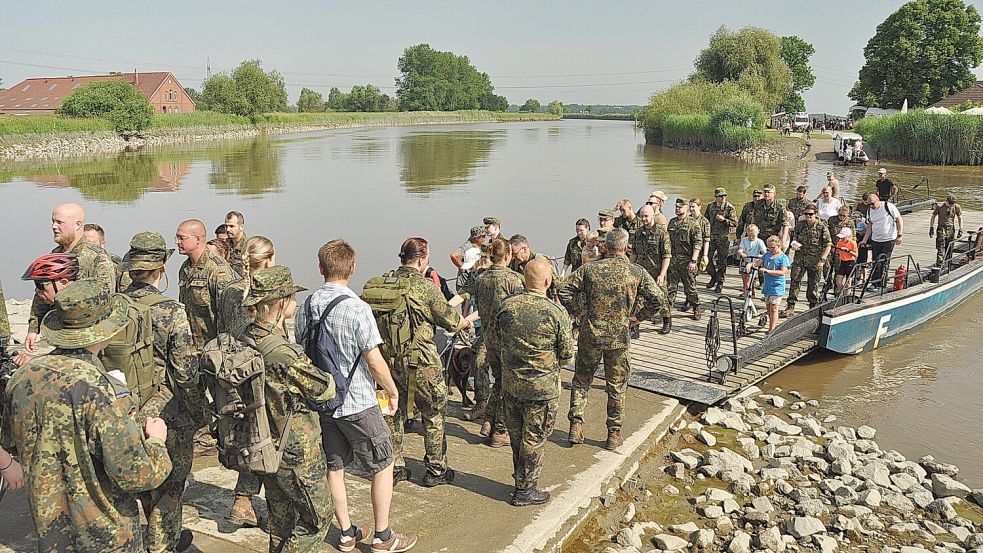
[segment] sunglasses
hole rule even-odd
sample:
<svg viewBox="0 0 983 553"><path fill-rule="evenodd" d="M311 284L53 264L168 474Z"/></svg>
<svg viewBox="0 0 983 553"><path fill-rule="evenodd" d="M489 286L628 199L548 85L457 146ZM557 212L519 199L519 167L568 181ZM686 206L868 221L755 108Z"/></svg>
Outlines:
<svg viewBox="0 0 983 553"><path fill-rule="evenodd" d="M45 290L46 287L50 281L39 281L35 280L34 283L36 290L41 291Z"/></svg>
<svg viewBox="0 0 983 553"><path fill-rule="evenodd" d="M804 213L805 216L814 216L817 214L815 213Z"/></svg>
<svg viewBox="0 0 983 553"><path fill-rule="evenodd" d="M655 202L646 202L645 206L646 205L655 205Z"/></svg>

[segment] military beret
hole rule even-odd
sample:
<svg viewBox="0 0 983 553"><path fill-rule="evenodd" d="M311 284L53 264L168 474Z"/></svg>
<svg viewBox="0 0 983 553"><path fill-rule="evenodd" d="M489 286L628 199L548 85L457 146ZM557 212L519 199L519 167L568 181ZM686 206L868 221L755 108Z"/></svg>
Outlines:
<svg viewBox="0 0 983 553"><path fill-rule="evenodd" d="M501 219L497 217L488 216L490 217L484 217L483 220L483 224L486 225L496 225L501 226Z"/></svg>
<svg viewBox="0 0 983 553"><path fill-rule="evenodd" d="M599 210L598 213L598 217L601 218L612 218L612 220L615 216L613 210Z"/></svg>
<svg viewBox="0 0 983 553"><path fill-rule="evenodd" d="M723 196L727 196L727 192L725 188L721 187L718 187L714 189L714 196L717 197Z"/></svg>

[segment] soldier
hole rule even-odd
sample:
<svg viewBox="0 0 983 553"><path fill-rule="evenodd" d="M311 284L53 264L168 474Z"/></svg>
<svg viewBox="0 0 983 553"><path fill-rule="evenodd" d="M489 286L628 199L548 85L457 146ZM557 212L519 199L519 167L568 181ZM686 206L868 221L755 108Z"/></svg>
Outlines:
<svg viewBox="0 0 983 553"><path fill-rule="evenodd" d="M614 228L614 222L615 218L613 210L598 210L598 231L600 238L602 236Z"/></svg>
<svg viewBox="0 0 983 553"><path fill-rule="evenodd" d="M511 260L508 265L512 270L522 276L525 265L528 261L544 256L531 251L526 237L517 233L508 240L511 246ZM556 290L559 279L554 270L553 277L553 281L550 288L547 292L548 297L552 299L556 299ZM613 214L609 221L613 221Z"/></svg>
<svg viewBox="0 0 983 553"><path fill-rule="evenodd" d="M58 245L51 253L68 253L77 255L80 272L79 278L96 278L105 284L112 293L116 291L116 272L111 259L103 249L87 240L83 235L85 214L80 205L68 203L59 205L53 210L51 218L54 240ZM40 322L50 308L50 304L43 303L36 295L32 303L25 345L27 352L32 354L37 352L36 342L39 331Z"/></svg>
<svg viewBox="0 0 983 553"><path fill-rule="evenodd" d="M661 211L665 201L668 199L667 195L662 191L656 191L651 193L646 203L654 209L655 213L655 224L660 225L665 230L668 225L668 221L665 216Z"/></svg>
<svg viewBox="0 0 983 553"><path fill-rule="evenodd" d="M945 203L938 204L935 208L929 224L929 237L936 237L936 245L937 253L936 264L940 267L952 254L952 244L954 240L962 237L963 231L963 222L961 214L961 207L956 201L956 196L949 194ZM958 223L958 232L955 230ZM938 224L936 229L936 219Z"/></svg>
<svg viewBox="0 0 983 553"><path fill-rule="evenodd" d="M175 236L179 253L188 257L181 267L179 274L179 300L185 307L191 328L195 353L200 351L205 343L217 336L217 319L220 308L221 293L234 277L228 265L224 260L208 251L205 238L205 227L201 221L193 219L182 222L177 229Z"/></svg>
<svg viewBox="0 0 983 553"><path fill-rule="evenodd" d="M615 208L619 214L614 221L614 228L620 228L629 232L629 253L631 253L632 244L635 234L642 227L642 222L635 212L629 199L622 199L617 204Z"/></svg>
<svg viewBox="0 0 983 553"><path fill-rule="evenodd" d="M515 489L511 499L512 506L520 506L542 504L550 500L550 494L537 488L547 441L555 425L560 389L560 368L571 361L574 353L571 322L565 311L544 296L553 275L547 260L537 259L526 265L524 273L525 292L506 299L494 317L500 330L498 337L501 355L505 416L511 440Z"/></svg>
<svg viewBox="0 0 983 553"><path fill-rule="evenodd" d="M295 285L289 269L283 266L274 266L251 275L250 291L243 305L256 307L256 320L246 329L246 335L257 343L266 340L278 340L282 342L263 356L266 379L265 404L276 443L280 444L280 436L288 432L278 472L262 476L269 514L270 551L298 552L320 550L329 529L332 513L326 463L321 442L321 429L318 415L306 407L310 403L322 403L335 397L335 384L330 374L315 367L306 356L301 346L287 342L282 330L284 321L294 316L297 307L295 293L306 289Z"/></svg>
<svg viewBox="0 0 983 553"><path fill-rule="evenodd" d="M639 216L644 226L635 234L633 251L630 257L631 261L640 265L647 270L663 293L666 294L667 273L672 255L671 244L667 232L655 222L655 212L651 205L642 206ZM663 302L660 311L664 323L659 334L668 334L671 330L671 315L669 302Z"/></svg>
<svg viewBox="0 0 983 553"><path fill-rule="evenodd" d="M83 234L86 239L103 249L109 256L113 263L117 279L117 290L122 290L130 284L129 278L122 269L122 259L108 249L105 237L105 231L100 225L92 223L86 223L83 228Z"/></svg>
<svg viewBox="0 0 983 553"><path fill-rule="evenodd" d="M752 200L744 204L741 210L736 229L736 236L739 238L744 236L746 231L746 226L752 222L753 209L756 202L762 198L762 191L755 189L752 193Z"/></svg>
<svg viewBox="0 0 983 553"><path fill-rule="evenodd" d="M801 185L796 188L796 196L786 201L786 206L787 210L792 212L794 216L793 220L789 222L789 227L795 227L797 223L801 220L805 209L811 203L806 197L806 193L808 189L805 185Z"/></svg>
<svg viewBox="0 0 983 553"><path fill-rule="evenodd" d="M721 293L725 277L730 245L729 235L732 228L736 227L737 223L734 206L726 201L727 192L723 187L719 187L714 190L715 201L707 206L705 216L710 222L710 260L708 270L711 279L706 288L715 288L715 293Z"/></svg>
<svg viewBox="0 0 983 553"><path fill-rule="evenodd" d="M38 542L37 551L145 551L135 494L155 488L164 482L172 468L165 445L168 433L165 422L159 418L138 416L138 407L125 383L106 372L97 354L128 322L123 298L114 298L109 288L100 280L88 277L59 292L52 308L44 317L40 330L47 343L55 346L54 352L34 358L15 372L7 385L3 435L6 450L15 445L27 476L28 499Z"/></svg>
<svg viewBox="0 0 983 553"><path fill-rule="evenodd" d="M400 392L398 408L394 416L386 418L390 426L395 457L394 481L409 480L411 473L406 467L403 455L403 442L408 401L412 400L422 416L424 436L426 474L421 485L431 487L452 482L456 473L448 467L444 422L447 403L447 380L434 340L435 326L439 326L450 332L457 332L471 327L473 319L462 317L459 312L451 307L431 281L423 277L423 272L429 265L430 257L429 244L423 238L413 237L404 241L399 254L401 265L392 276L413 280L407 296L408 311L414 333L408 345L387 343L389 350L400 351L406 347L412 348L409 364L391 366L392 373ZM384 333L383 340L391 339ZM411 383L415 389L410 393Z"/></svg>
<svg viewBox="0 0 983 553"><path fill-rule="evenodd" d="M573 272L583 264L583 253L587 243L587 236L591 229L590 223L585 217L577 220L575 227L575 236L569 240L565 252L562 272L560 276L566 276L568 267Z"/></svg>
<svg viewBox="0 0 983 553"><path fill-rule="evenodd" d="M810 308L815 307L820 301L817 289L822 281L823 271L827 263L832 244L828 228L825 223L819 220L816 206L810 203L803 212L804 220L797 224L793 233L794 240L801 244L792 263L791 280L791 287L788 295L786 308L783 315L789 317L793 316L798 293L803 274L807 274L807 287L806 296Z"/></svg>
<svg viewBox="0 0 983 553"><path fill-rule="evenodd" d="M501 236L501 220L497 217L489 216L483 218L483 224L485 228L486 237L488 242L500 236Z"/></svg>
<svg viewBox="0 0 983 553"><path fill-rule="evenodd" d="M568 438L571 445L584 443L584 417L589 389L599 362L603 359L608 398L607 407L607 449L614 450L623 443L621 432L624 419L624 396L630 371L629 351L630 341L629 323L650 319L665 301L665 297L652 278L643 268L628 261L626 257L628 236L626 230L614 229L605 236L607 253L604 259L584 265L564 281L559 290L560 300L567 309L577 314L577 294L584 293L583 321L579 334L569 413L570 427Z"/></svg>
<svg viewBox="0 0 983 553"><path fill-rule="evenodd" d="M853 236L857 235L856 223L850 215L850 208L845 205L840 205L837 216L829 219L827 223L830 233L831 243L835 243L837 234L844 228L849 228ZM831 260L832 262L831 272L835 275L840 265L840 255L833 255Z"/></svg>
<svg viewBox="0 0 983 553"><path fill-rule="evenodd" d="M702 203L698 196L690 199L688 206L689 210L688 215L700 224L702 236L702 243L700 259L697 274L701 271L705 271L709 263L710 224L709 220L704 216L701 210Z"/></svg>
<svg viewBox="0 0 983 553"><path fill-rule="evenodd" d="M693 320L700 320L702 313L695 284L695 278L697 271L700 252L703 243L701 225L687 215L687 201L678 197L675 207L676 216L669 223L667 232L670 239L672 255L667 275L667 302L670 307L674 302L678 285L682 284L687 304L694 307Z"/></svg>
<svg viewBox="0 0 983 553"><path fill-rule="evenodd" d="M227 241L230 251L230 265L232 270L241 278L248 278L249 274L249 267L247 247L248 237L244 231L244 218L243 214L237 211L231 211L226 216L225 221L226 233L228 236Z"/></svg>
<svg viewBox="0 0 983 553"><path fill-rule="evenodd" d="M788 244L788 226L796 224L787 220L785 209L775 198L775 189L773 185L766 185L763 190L763 198L755 202L751 221L759 227L759 235L765 237L778 236L783 244Z"/></svg>
<svg viewBox="0 0 983 553"><path fill-rule="evenodd" d="M151 232L140 232L132 238L129 250L122 260L122 267L133 281L123 293L140 303L150 306L154 340L154 361L163 377L163 384L158 391L141 409L143 414L163 418L169 428L166 445L173 467L170 474L161 486L139 496L148 522L145 545L148 552L183 551L190 546L193 536L190 530L182 530L182 499L187 478L191 471L193 456L194 434L207 421L204 409L208 402L198 378L197 363L192 353L192 337L187 317L182 304L159 293L159 285L165 271L165 263L174 250L166 248L166 242L160 234Z"/></svg>

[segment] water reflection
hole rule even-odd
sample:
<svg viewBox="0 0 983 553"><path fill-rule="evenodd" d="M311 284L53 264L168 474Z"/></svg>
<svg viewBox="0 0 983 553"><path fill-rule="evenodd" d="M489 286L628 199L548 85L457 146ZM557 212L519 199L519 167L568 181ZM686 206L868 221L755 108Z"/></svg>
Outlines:
<svg viewBox="0 0 983 553"><path fill-rule="evenodd" d="M490 152L496 143L502 138L499 131L470 130L465 131L427 132L405 134L398 141L398 156L401 167L400 178L407 191L414 194L426 194L438 189L466 183L472 178L477 168L485 166Z"/></svg>
<svg viewBox="0 0 983 553"><path fill-rule="evenodd" d="M208 180L211 188L227 193L233 193L245 196L258 196L270 192L280 192L283 188L281 181L281 159L280 146L265 138L260 138L216 153L210 156L212 163Z"/></svg>

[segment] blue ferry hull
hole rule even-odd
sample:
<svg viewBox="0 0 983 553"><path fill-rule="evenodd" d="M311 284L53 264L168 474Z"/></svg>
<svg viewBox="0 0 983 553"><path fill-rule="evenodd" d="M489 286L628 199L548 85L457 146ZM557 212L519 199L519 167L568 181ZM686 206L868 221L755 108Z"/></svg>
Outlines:
<svg viewBox="0 0 983 553"><path fill-rule="evenodd" d="M983 288L983 262L975 261L948 274L938 283L923 283L901 292L891 293L875 300L866 299L861 303L833 309L823 316L819 343L821 347L844 354L855 354L876 349L904 336L924 324L944 314Z"/></svg>

